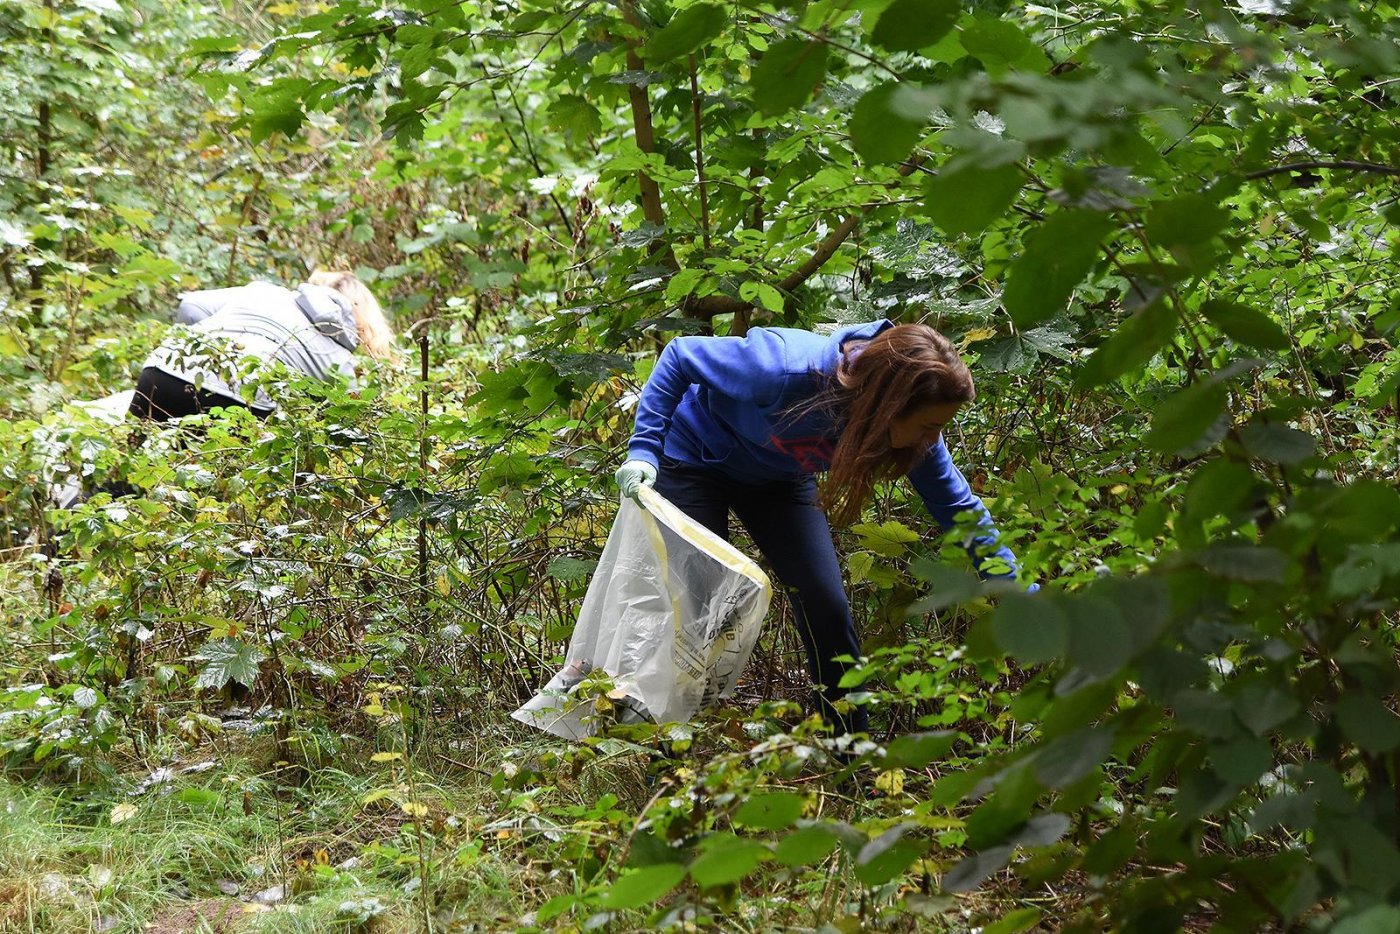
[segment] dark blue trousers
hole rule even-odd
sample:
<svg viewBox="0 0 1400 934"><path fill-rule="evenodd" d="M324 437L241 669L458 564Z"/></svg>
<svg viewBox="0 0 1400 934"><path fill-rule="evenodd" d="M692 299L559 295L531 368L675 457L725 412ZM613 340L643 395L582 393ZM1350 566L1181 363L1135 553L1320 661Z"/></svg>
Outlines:
<svg viewBox="0 0 1400 934"><path fill-rule="evenodd" d="M837 686L848 665L833 660L840 655L859 656L860 648L829 524L818 502L815 479L810 476L800 479L742 484L712 469L663 459L655 485L656 491L704 526L728 541L730 511L735 514L789 595L814 684L813 701L825 720L839 732L867 730L867 713L859 707L842 717L831 704L846 692Z"/></svg>

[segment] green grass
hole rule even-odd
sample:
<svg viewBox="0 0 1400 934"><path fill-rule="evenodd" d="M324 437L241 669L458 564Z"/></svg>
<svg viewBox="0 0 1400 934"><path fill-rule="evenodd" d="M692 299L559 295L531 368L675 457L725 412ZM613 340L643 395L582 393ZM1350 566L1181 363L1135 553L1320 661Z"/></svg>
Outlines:
<svg viewBox="0 0 1400 934"><path fill-rule="evenodd" d="M301 784L276 784L277 774L253 775L234 764L176 779L135 797L125 792L131 781L115 782L98 792L67 789L40 782L0 781L0 932L75 932L92 931L139 932L199 923L195 909L230 904L239 931L269 932L372 931L420 931L424 900L419 894L418 834L411 820L391 801L363 803L376 787L396 787L396 775L386 769L358 775L330 767L299 776ZM430 803L423 840L429 845L428 902L438 926L448 931L451 916L505 920L528 911L527 898L515 890L521 871L509 854L482 853L467 828L483 823L472 806L483 802L481 788L419 786L420 798ZM265 911L240 900L280 884L291 896ZM230 898L220 887L238 886L238 897Z"/></svg>
<svg viewBox="0 0 1400 934"><path fill-rule="evenodd" d="M665 787L649 781L647 758L629 743L606 741L591 748L569 747L506 727L457 738L441 756L423 752L410 776L385 736L385 761L372 761L376 749L366 740L336 736L312 765L273 761L271 741L218 735L190 745L166 735L160 755L178 771L170 781L133 795L151 768L131 761L98 782L80 786L0 775L0 934L113 932L117 934L363 932L370 934L483 931L579 930L598 911L596 893L617 878L634 834L633 822ZM739 934L812 928L849 918L864 906L850 880L830 865L792 874L777 867L762 881L748 880L730 896L712 891L697 901L701 925ZM607 918L608 931L646 930L652 904ZM948 931L948 921L906 917L883 929ZM543 910L553 898L588 894L592 900L552 916ZM252 896L281 885L287 897L259 906ZM179 773L180 766L212 760L215 768ZM700 762L689 758L666 763L690 773Z"/></svg>

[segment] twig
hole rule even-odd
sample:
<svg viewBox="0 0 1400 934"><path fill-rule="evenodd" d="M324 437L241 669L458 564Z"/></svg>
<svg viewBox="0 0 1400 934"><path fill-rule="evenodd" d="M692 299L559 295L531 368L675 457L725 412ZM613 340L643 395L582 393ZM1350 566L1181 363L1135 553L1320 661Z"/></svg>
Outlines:
<svg viewBox="0 0 1400 934"><path fill-rule="evenodd" d="M812 276L829 260L855 229L858 224L873 208L867 205L851 213L817 245L811 256L776 284L779 291L790 292ZM712 317L720 314L745 312L753 306L749 302L726 295L710 295L687 302L684 306L685 313L705 317ZM925 160L923 156L915 156L900 165L898 172L901 177L907 177L920 168Z"/></svg>
<svg viewBox="0 0 1400 934"><path fill-rule="evenodd" d="M628 83L628 96L633 118L635 143L641 152L652 155L655 151L654 121L646 88L636 83ZM665 228L666 218L658 184L645 170L638 170L638 184L643 215L647 222L658 228ZM626 61L629 70L638 72L645 69L638 52L635 39L628 39L627 44ZM669 266L678 266L673 252L662 238L658 237L648 246L651 255L666 249ZM620 5L626 22L640 31L641 25L630 0L626 0Z"/></svg>
<svg viewBox="0 0 1400 934"><path fill-rule="evenodd" d="M701 229L703 245L707 255L711 249L710 222L704 166L704 159L702 143L702 105L698 83L696 59L693 53L688 56L694 130L696 171L701 215Z"/></svg>
<svg viewBox="0 0 1400 934"><path fill-rule="evenodd" d="M1390 176L1400 176L1400 168L1383 164L1348 160L1316 160L1282 165L1245 173L1244 178L1252 180L1290 172L1318 169L1343 169Z"/></svg>

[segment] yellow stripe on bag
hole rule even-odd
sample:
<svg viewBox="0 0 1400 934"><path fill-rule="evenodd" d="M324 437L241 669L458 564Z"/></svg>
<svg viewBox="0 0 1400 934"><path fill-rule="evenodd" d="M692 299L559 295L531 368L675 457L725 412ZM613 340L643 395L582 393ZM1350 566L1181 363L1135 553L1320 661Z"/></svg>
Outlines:
<svg viewBox="0 0 1400 934"><path fill-rule="evenodd" d="M655 519L653 512L661 515L665 522L683 536L726 567L742 575L753 579L771 592L772 587L768 577L755 561L735 548L708 528L693 519L649 487L642 486L639 493L652 524L653 540L664 563L664 546L659 539L659 529L654 527Z"/></svg>

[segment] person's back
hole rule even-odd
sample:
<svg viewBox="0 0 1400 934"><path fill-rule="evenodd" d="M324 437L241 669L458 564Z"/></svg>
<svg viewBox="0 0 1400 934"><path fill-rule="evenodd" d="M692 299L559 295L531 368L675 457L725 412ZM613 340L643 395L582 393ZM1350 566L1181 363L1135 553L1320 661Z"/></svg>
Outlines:
<svg viewBox="0 0 1400 934"><path fill-rule="evenodd" d="M195 332L186 340L166 340L144 364L233 403L245 404L259 413L271 412L277 405L261 388L251 401L243 401L241 385L261 368L247 361L278 361L292 369L319 379L332 379L338 374L354 378L353 350L359 343L352 304L333 289L305 283L295 291L261 280L242 287L185 293L175 320Z"/></svg>

